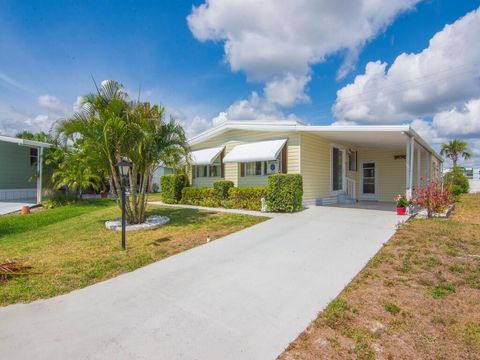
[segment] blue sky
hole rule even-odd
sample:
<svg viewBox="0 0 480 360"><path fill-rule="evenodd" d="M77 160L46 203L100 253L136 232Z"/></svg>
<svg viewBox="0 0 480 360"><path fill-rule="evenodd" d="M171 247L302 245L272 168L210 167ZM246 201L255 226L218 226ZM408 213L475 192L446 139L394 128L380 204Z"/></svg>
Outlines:
<svg viewBox="0 0 480 360"><path fill-rule="evenodd" d="M291 58L292 63L298 60L300 65L294 68L273 58L272 74L263 76L259 58L253 54L260 49L240 40L244 35L263 31L257 24L263 22L261 9L253 14L259 17L256 25L242 18L249 10L235 18L235 12L210 1L209 8L192 21L186 19L203 1L190 2L186 1L23 1L3 0L0 4L0 131L9 133L27 128L31 130L46 129L57 118L69 114L78 96L93 91L92 76L97 80L114 79L123 83L128 90L135 94L141 86L143 99L165 105L186 124L198 119L191 132L200 131L211 125L211 119L243 99L248 106L256 106L255 114L268 113L270 117L294 116L312 124L329 124L335 121L362 123L382 123L382 119L372 115L369 121L359 119L357 109L346 109L344 104L332 113L332 108L338 99L337 91L355 82L356 76L363 76L368 62L385 61L387 70L401 53L418 54L428 47L433 36L463 16L479 7L480 1L431 0L427 1L405 0L379 20L383 24L351 45L344 39L333 42L328 50L324 50L321 43L324 29L308 26L304 31L318 31L318 41L303 38L302 27L293 20L292 29L300 29L293 43L308 43L316 55L303 63L301 58ZM436 115L457 110L463 114L469 101L480 98L475 82L471 91L463 96L454 96L425 110L402 105L401 116L390 116L384 123L415 122L431 141L439 143L447 135L431 121ZM284 81L288 73L302 84L295 94L289 93L294 99L281 100L268 94L265 89L276 81ZM339 78L338 72L350 54L356 54L344 77ZM243 49L244 53L237 52L237 58L225 52L224 46L229 40L233 49ZM416 74L416 79L445 71L442 64L431 74ZM335 9L335 15L340 27L344 10ZM322 21L327 9L315 15L311 21ZM470 134L451 133L474 140L477 128ZM470 54L466 61L467 65L480 59ZM262 41L277 43L268 33ZM258 102L252 101L252 90L258 95ZM265 24L272 20L266 11ZM446 68L466 65L460 62ZM283 84L279 91L289 91ZM373 115L374 104L368 104ZM347 22L349 14L347 8L345 15ZM353 99L360 99L354 92ZM302 0L307 8L309 2ZM201 35L208 30L210 35Z"/></svg>

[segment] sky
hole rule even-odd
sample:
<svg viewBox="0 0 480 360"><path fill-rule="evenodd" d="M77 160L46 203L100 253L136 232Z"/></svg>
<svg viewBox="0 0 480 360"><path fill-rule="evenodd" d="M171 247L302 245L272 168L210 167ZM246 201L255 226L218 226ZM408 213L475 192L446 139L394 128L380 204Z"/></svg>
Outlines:
<svg viewBox="0 0 480 360"><path fill-rule="evenodd" d="M436 148L450 139L459 138L468 142L473 159L463 164L480 166L480 5L480 0L335 0L200 0L192 2L180 0L134 1L1 0L0 5L0 134L13 135L20 131L50 131L57 120L73 115L82 96L95 90L94 82L112 79L121 82L132 97L163 105L182 124L191 136L227 120L273 120L297 119L314 125L367 124L371 125L410 124Z"/></svg>

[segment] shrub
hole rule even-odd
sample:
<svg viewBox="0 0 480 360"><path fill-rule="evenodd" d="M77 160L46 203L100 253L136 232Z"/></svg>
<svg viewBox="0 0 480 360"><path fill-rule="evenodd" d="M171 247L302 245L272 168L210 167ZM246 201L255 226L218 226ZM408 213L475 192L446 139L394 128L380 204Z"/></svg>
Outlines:
<svg viewBox="0 0 480 360"><path fill-rule="evenodd" d="M54 208L59 207L78 202L78 199L76 195L70 194L55 194L46 200L42 201L42 206L46 208Z"/></svg>
<svg viewBox="0 0 480 360"><path fill-rule="evenodd" d="M406 208L410 206L411 205L411 201L407 199L406 195L397 195L394 199L396 202L396 207L399 208Z"/></svg>
<svg viewBox="0 0 480 360"><path fill-rule="evenodd" d="M176 204L181 200L182 196L182 192L183 188L187 185L187 179L185 175L170 174L161 176L161 198L163 202L171 204Z"/></svg>
<svg viewBox="0 0 480 360"><path fill-rule="evenodd" d="M302 205L303 187L303 182L301 174L275 174L268 177L267 195L266 198L268 210L275 212L292 212L300 210Z"/></svg>
<svg viewBox="0 0 480 360"><path fill-rule="evenodd" d="M228 200L225 202L225 206L230 208L252 210L261 210L261 198L266 195L266 189L263 187L247 187L237 188L233 187L229 189L228 196Z"/></svg>
<svg viewBox="0 0 480 360"><path fill-rule="evenodd" d="M234 187L234 183L232 181L226 180L219 180L221 181L216 181L213 183L213 187L215 195L216 198L220 201L226 200L228 199L229 189L233 187Z"/></svg>
<svg viewBox="0 0 480 360"><path fill-rule="evenodd" d="M449 189L453 196L456 202L460 200L460 195L464 193L464 192L461 186L456 184L449 186Z"/></svg>
<svg viewBox="0 0 480 360"><path fill-rule="evenodd" d="M426 186L418 190L417 191L413 199L413 203L422 207L426 209L428 217L430 217L436 213L440 213L446 209L449 205L453 203L452 195L448 187L444 187L440 184L436 182L431 182Z"/></svg>
<svg viewBox="0 0 480 360"><path fill-rule="evenodd" d="M461 193L468 193L470 188L468 179L465 175L462 169L458 167L454 167L448 172L444 176L444 183L450 187L450 188L454 187L455 190L451 190L457 192L461 191Z"/></svg>
<svg viewBox="0 0 480 360"><path fill-rule="evenodd" d="M219 206L219 202L214 195L214 189L210 188L200 187L187 187L182 190L182 194L181 203L191 205L211 207L215 207Z"/></svg>

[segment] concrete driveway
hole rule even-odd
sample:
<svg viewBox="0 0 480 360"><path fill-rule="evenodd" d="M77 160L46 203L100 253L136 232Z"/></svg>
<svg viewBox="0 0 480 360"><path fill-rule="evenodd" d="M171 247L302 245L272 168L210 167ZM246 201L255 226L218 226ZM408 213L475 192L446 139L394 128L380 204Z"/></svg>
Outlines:
<svg viewBox="0 0 480 360"><path fill-rule="evenodd" d="M33 199L24 199L26 200L22 200L0 201L0 215L3 215L21 210L22 206L32 206L36 204L36 201Z"/></svg>
<svg viewBox="0 0 480 360"><path fill-rule="evenodd" d="M330 207L314 207L296 214L276 217L261 224L105 282L52 299L0 308L0 359L209 359L274 359L345 286L392 235L398 220L394 212Z"/></svg>

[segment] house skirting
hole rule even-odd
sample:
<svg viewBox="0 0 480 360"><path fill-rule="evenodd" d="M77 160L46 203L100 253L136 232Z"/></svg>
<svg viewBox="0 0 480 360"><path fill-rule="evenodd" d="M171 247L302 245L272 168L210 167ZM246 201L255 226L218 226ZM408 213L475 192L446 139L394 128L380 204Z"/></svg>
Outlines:
<svg viewBox="0 0 480 360"><path fill-rule="evenodd" d="M22 200L27 199L35 199L37 195L37 189L35 188L24 188L22 189L0 189L0 201Z"/></svg>

